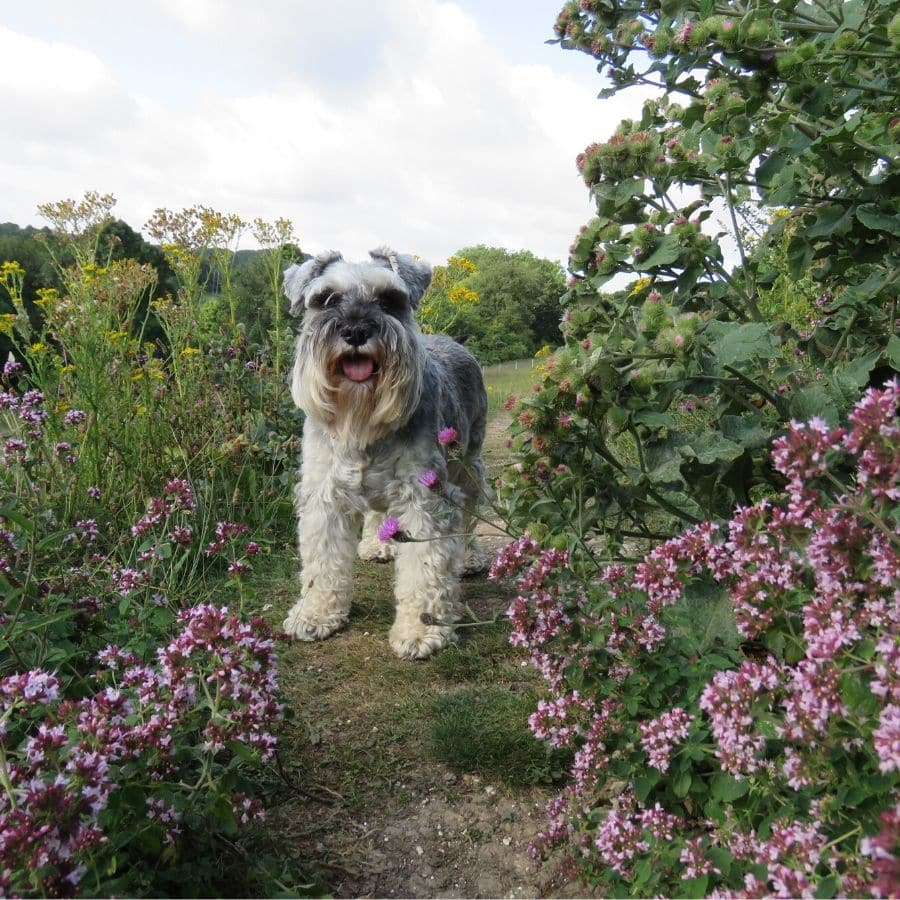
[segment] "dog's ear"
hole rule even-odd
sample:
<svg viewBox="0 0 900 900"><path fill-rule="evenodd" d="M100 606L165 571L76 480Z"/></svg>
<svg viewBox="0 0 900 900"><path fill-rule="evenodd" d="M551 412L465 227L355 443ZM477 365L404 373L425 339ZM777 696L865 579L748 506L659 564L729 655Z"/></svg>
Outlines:
<svg viewBox="0 0 900 900"><path fill-rule="evenodd" d="M391 269L397 274L406 285L409 293L410 304L413 309L417 308L432 279L432 267L428 262L416 258L408 254L398 254L388 247L380 247L370 251L370 255L375 263Z"/></svg>
<svg viewBox="0 0 900 900"><path fill-rule="evenodd" d="M334 251L326 251L300 265L294 264L285 270L283 284L285 294L291 302L290 314L296 316L300 314L305 303L305 288L325 271L329 265L343 258L340 252Z"/></svg>

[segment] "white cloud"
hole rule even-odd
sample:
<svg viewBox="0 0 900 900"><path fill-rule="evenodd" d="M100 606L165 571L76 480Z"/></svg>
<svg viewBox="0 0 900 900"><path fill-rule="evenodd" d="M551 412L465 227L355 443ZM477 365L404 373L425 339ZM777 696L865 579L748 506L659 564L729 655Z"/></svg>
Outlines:
<svg viewBox="0 0 900 900"><path fill-rule="evenodd" d="M7 186L3 219L34 223L36 204L95 189L118 196L118 214L139 228L158 205L177 209L198 202L247 217L291 218L304 248L314 251L334 247L354 257L385 241L438 262L463 245L486 242L563 260L572 237L590 213L587 192L575 173L574 156L589 142L608 135L623 116L637 114L639 104L594 100L600 79L559 72L544 64L512 64L492 46L474 18L452 3L429 0L384 0L320 9L315 21L287 0L260 0L254 4L158 1L152 12L169 23L173 46L207 48L171 61L188 75L213 47L222 61L255 72L243 89L235 90L234 75L218 80L207 71L199 88L172 96L177 69L157 87L136 78L123 60L122 34L114 52L76 32L80 46L27 34L0 29L0 47L5 63L0 83L6 97L15 96L20 134L14 153L4 153L0 174ZM139 45L140 29L132 33L132 54L146 54L149 65L166 66L161 48ZM93 3L81 13L101 15L104 3ZM540 49L544 34L535 36L535 57Z"/></svg>

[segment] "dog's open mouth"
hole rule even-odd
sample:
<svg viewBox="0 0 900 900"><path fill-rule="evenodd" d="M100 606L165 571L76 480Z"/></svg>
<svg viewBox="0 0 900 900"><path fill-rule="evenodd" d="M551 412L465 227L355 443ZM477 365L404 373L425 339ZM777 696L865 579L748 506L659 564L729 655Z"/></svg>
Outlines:
<svg viewBox="0 0 900 900"><path fill-rule="evenodd" d="M354 382L360 383L368 381L377 371L375 360L371 357L359 354L343 356L340 362L340 370L346 378Z"/></svg>

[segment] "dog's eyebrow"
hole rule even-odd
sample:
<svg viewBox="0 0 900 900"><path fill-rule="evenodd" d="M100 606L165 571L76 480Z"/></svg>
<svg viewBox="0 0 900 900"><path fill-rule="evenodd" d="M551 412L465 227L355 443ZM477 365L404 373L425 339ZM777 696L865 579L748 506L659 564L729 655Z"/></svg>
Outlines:
<svg viewBox="0 0 900 900"><path fill-rule="evenodd" d="M325 287L312 294L308 299L306 304L310 307L327 307L332 304L332 300L339 302L342 298L342 294L338 291L330 287Z"/></svg>

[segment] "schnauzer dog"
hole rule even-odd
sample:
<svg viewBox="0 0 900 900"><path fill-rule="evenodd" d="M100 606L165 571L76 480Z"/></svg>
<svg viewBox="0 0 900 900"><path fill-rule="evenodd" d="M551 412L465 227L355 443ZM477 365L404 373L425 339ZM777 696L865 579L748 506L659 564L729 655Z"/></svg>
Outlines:
<svg viewBox="0 0 900 900"><path fill-rule="evenodd" d="M421 334L413 315L432 278L430 264L382 247L370 252L371 261L351 264L336 252L325 253L285 271L284 285L293 315L305 314L297 343L291 385L293 399L306 415L303 433L301 475L296 492L302 594L284 621L285 632L306 641L326 638L347 623L351 602L353 560L358 550L366 558L395 558L396 618L389 635L390 645L400 658L423 659L453 640L461 574L484 569L484 559L471 532L472 514L486 486L480 453L485 431L487 400L480 367L469 351L451 338ZM380 521L382 541L373 537Z"/></svg>

